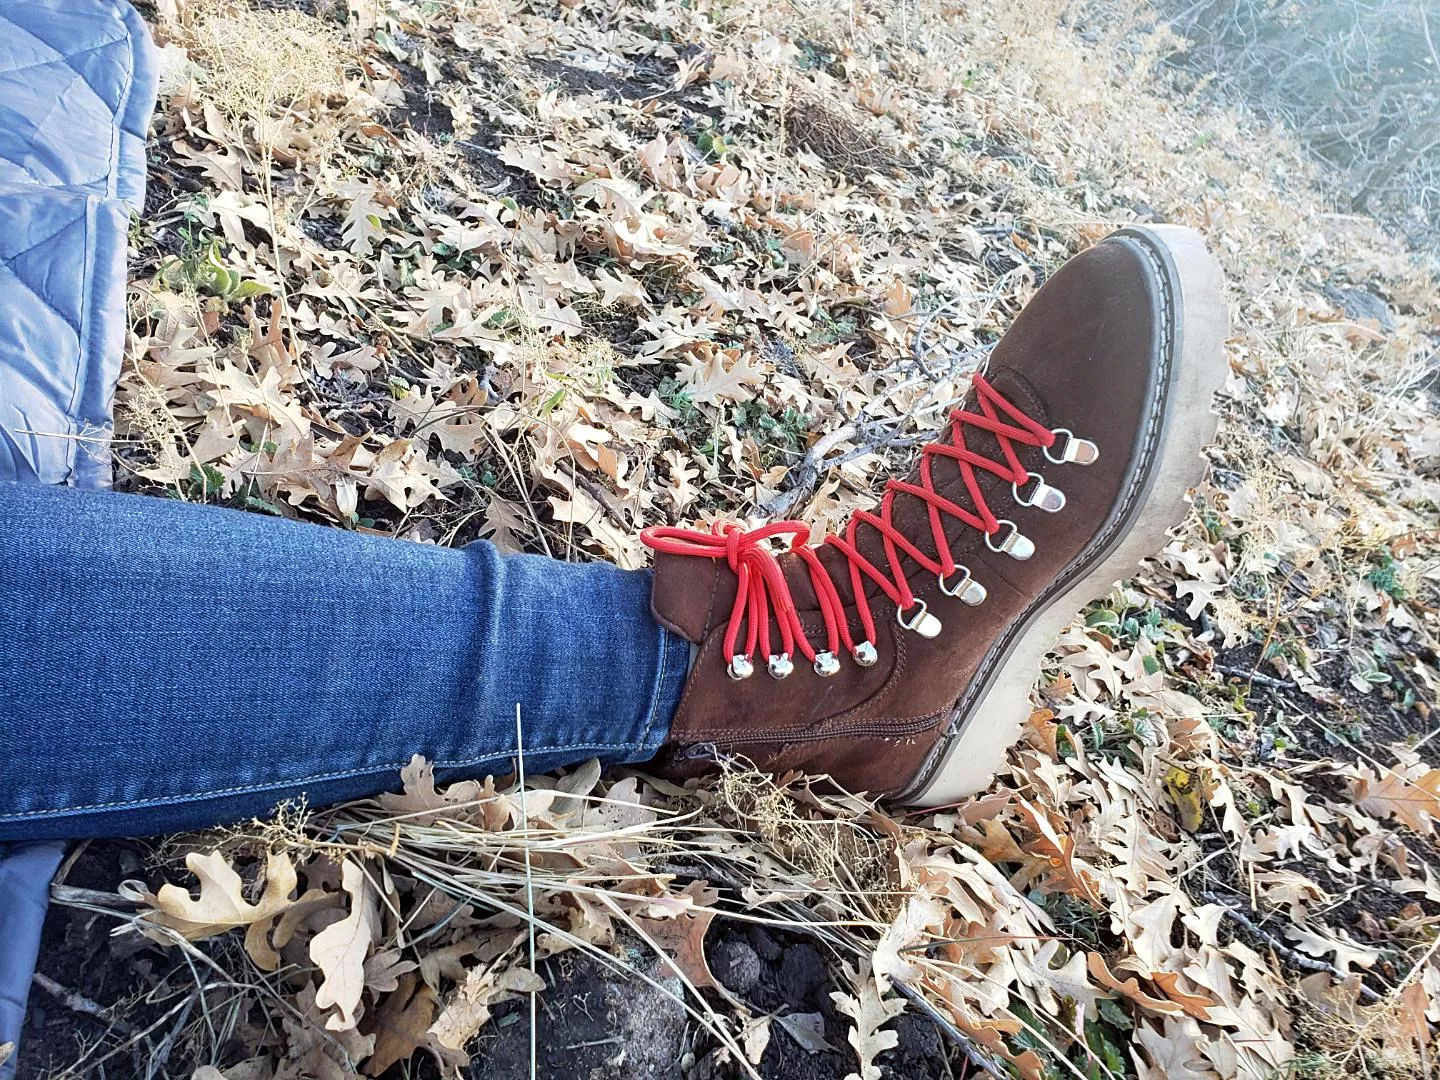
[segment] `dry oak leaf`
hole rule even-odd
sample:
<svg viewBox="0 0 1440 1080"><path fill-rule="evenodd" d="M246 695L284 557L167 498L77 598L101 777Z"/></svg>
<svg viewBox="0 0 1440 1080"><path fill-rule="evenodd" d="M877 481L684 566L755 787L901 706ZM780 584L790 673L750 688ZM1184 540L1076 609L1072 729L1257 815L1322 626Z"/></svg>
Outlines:
<svg viewBox="0 0 1440 1080"><path fill-rule="evenodd" d="M931 897L916 892L907 899L898 917L886 929L876 944L872 957L872 971L881 986L888 988L891 979L912 980L921 972L906 955L906 950L929 943L946 921L948 912L944 904Z"/></svg>
<svg viewBox="0 0 1440 1080"><path fill-rule="evenodd" d="M1183 990L1178 985L1181 977L1180 973L1155 971L1150 974L1149 979L1160 987L1167 997L1178 1005L1189 1015L1199 1020L1209 1020L1209 1007L1221 1004L1202 993Z"/></svg>
<svg viewBox="0 0 1440 1080"><path fill-rule="evenodd" d="M330 1031L343 1031L355 1028L360 1000L365 985L364 963L379 929L378 896L366 873L357 863L347 859L342 862L342 886L351 896L351 911L347 917L324 929L311 940L309 951L310 958L322 972L323 978L317 990L315 1002L317 1008L323 1010L335 1007L336 1012L330 1015L325 1025Z"/></svg>
<svg viewBox="0 0 1440 1080"><path fill-rule="evenodd" d="M375 995L392 993L399 987L402 979L420 966L416 961L402 958L402 951L398 948L392 948L376 952L367 959L364 965L364 979L366 987Z"/></svg>
<svg viewBox="0 0 1440 1080"><path fill-rule="evenodd" d="M1004 1034L1014 1034L1024 1027L1020 1021L1006 1017L986 1018L973 1017L952 1001L951 1016L957 1027L986 1049L993 1056L1007 1061L1014 1066L1022 1080L1045 1080L1045 1067L1043 1061L1034 1050L1027 1049L1016 1055L1003 1040Z"/></svg>
<svg viewBox="0 0 1440 1080"><path fill-rule="evenodd" d="M366 499L384 498L398 509L407 511L419 506L431 498L446 499L435 481L436 475L423 453L413 448L411 439L395 439L375 454L370 464L368 474L361 480L366 485Z"/></svg>
<svg viewBox="0 0 1440 1080"><path fill-rule="evenodd" d="M1061 1001L1070 1000L1083 1009L1085 1016L1095 1016L1098 998L1110 998L1110 994L1097 990L1087 977L1085 952L1077 951L1058 967L1051 964L1062 949L1062 942L1051 939L1038 948L1029 962L1017 965L1021 980L1036 990L1043 999L1052 995ZM1047 1009L1055 1009L1055 1001L1044 1001Z"/></svg>
<svg viewBox="0 0 1440 1080"><path fill-rule="evenodd" d="M1295 943L1296 949L1313 957L1323 957L1328 953L1334 953L1336 967L1341 971L1350 972L1352 965L1364 969L1372 967L1382 954L1379 949L1368 947L1353 941L1341 930L1334 930L1334 936L1293 925L1287 928L1286 936Z"/></svg>
<svg viewBox="0 0 1440 1080"><path fill-rule="evenodd" d="M281 1023L286 1036L286 1059L277 1075L285 1080L352 1080L356 1075L355 1065L373 1054L375 1039L372 1034L363 1034L356 1029L328 1033L322 1025L326 1015L315 1005L316 991L313 982L308 982L290 998L295 1008L281 1013Z"/></svg>
<svg viewBox="0 0 1440 1080"><path fill-rule="evenodd" d="M1131 948L1141 964L1151 970L1163 970L1175 951L1170 941L1180 902L1175 895L1166 893L1147 905L1134 907L1125 913L1126 932Z"/></svg>
<svg viewBox="0 0 1440 1080"><path fill-rule="evenodd" d="M1433 831L1435 819L1440 819L1440 769L1429 769L1421 763L1407 767L1388 770L1383 776L1379 776L1362 764L1352 786L1352 797L1362 810L1378 817L1393 816L1417 833L1428 834Z"/></svg>
<svg viewBox="0 0 1440 1080"><path fill-rule="evenodd" d="M1023 736L1028 744L1043 752L1051 758L1058 759L1060 755L1058 744L1059 724L1055 722L1055 713L1046 707L1032 710L1024 726Z"/></svg>
<svg viewBox="0 0 1440 1080"><path fill-rule="evenodd" d="M413 815L414 823L423 824L436 820L444 812L454 813L457 807L474 802L481 796L482 785L474 781L463 781L452 784L442 792L436 790L433 764L417 753L401 771L402 794L382 793L376 799L384 809L400 814Z"/></svg>
<svg viewBox="0 0 1440 1080"><path fill-rule="evenodd" d="M657 919L637 918L633 920L636 929L664 953L667 964L698 989L708 987L727 993L726 989L715 980L708 966L704 950L704 938L716 914L715 910L702 908L682 912L673 918Z"/></svg>
<svg viewBox="0 0 1440 1080"><path fill-rule="evenodd" d="M1403 1033L1421 1047L1427 1047L1432 1041L1432 1035L1426 1014L1430 1007L1430 996L1421 980L1408 982L1398 996L1400 1011L1400 1020Z"/></svg>
<svg viewBox="0 0 1440 1080"><path fill-rule="evenodd" d="M437 1004L434 991L412 972L402 976L396 989L385 997L375 1014L375 1048L365 1067L365 1074L377 1078L394 1063L407 1060L424 1041L435 1015Z"/></svg>
<svg viewBox="0 0 1440 1080"><path fill-rule="evenodd" d="M1061 835L1051 821L1047 812L1023 800L1017 800L1015 805L1035 837L1022 847L1027 854L1041 857L1046 863L1042 884L1047 888L1056 887L1067 893L1081 897L1098 908L1102 903L1099 886L1089 867L1075 856L1075 839L1068 834Z"/></svg>
<svg viewBox="0 0 1440 1080"><path fill-rule="evenodd" d="M265 890L254 905L244 899L242 879L218 850L207 855L193 852L186 856L186 866L200 883L199 899L192 898L187 890L172 884L163 885L149 901L154 907L145 915L146 921L175 930L188 940L197 940L273 918L291 905L291 894L297 886L297 875L289 857L281 853L268 856L265 873Z"/></svg>
<svg viewBox="0 0 1440 1080"><path fill-rule="evenodd" d="M746 355L735 356L736 350L717 350L704 357L686 359L678 368L677 379L686 389L686 393L694 403L716 405L723 401L742 403L754 397L752 387L764 380L763 372L752 364ZM727 368L724 361L733 358L733 363Z"/></svg>
<svg viewBox="0 0 1440 1080"><path fill-rule="evenodd" d="M992 865L1008 863L1030 864L1034 858L1023 852L1004 824L993 817L978 821L978 827L964 827L959 830L961 838L977 851Z"/></svg>
<svg viewBox="0 0 1440 1080"><path fill-rule="evenodd" d="M1139 980L1133 976L1123 982L1112 973L1099 953L1088 953L1088 969L1091 976L1103 986L1116 991L1146 1010L1163 1015L1178 1015L1185 1011L1181 1005L1176 1002L1150 995L1140 988ZM1208 1020L1208 1014L1198 1018Z"/></svg>
<svg viewBox="0 0 1440 1080"><path fill-rule="evenodd" d="M878 987L873 979L859 976L859 972L848 968L849 981L856 987L857 997L838 991L832 992L830 996L838 1011L850 1017L855 1022L847 1037L857 1056L860 1072L847 1075L846 1080L880 1080L883 1072L875 1062L880 1054L898 1045L898 1032L882 1029L905 1009L903 1000L886 1000L881 997Z"/></svg>
<svg viewBox="0 0 1440 1080"><path fill-rule="evenodd" d="M466 974L465 981L450 993L428 1033L433 1043L443 1050L460 1051L471 1042L489 1020L492 1006L509 999L516 994L542 992L545 987L543 980L528 969L517 967L501 971L495 966L471 968Z"/></svg>
<svg viewBox="0 0 1440 1080"><path fill-rule="evenodd" d="M1165 1018L1163 1034L1143 1023L1137 1025L1136 1040L1154 1064L1146 1064L1132 1045L1131 1052L1140 1080L1216 1080L1217 1075L1199 1049L1207 1042L1195 1021L1187 1017L1181 1019Z"/></svg>

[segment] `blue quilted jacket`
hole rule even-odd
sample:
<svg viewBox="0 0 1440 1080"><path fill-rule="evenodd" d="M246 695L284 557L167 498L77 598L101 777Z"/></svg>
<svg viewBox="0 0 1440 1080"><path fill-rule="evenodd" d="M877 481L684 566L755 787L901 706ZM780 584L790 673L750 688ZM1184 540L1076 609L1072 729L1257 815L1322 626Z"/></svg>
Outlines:
<svg viewBox="0 0 1440 1080"><path fill-rule="evenodd" d="M107 485L110 468L105 448L125 331L125 257L129 216L143 207L147 129L156 94L156 57L142 21L125 0L0 0L0 480L96 487ZM0 844L0 1060L18 1040L52 876L62 854L59 844ZM14 1048L0 1068L0 1080L13 1076Z"/></svg>

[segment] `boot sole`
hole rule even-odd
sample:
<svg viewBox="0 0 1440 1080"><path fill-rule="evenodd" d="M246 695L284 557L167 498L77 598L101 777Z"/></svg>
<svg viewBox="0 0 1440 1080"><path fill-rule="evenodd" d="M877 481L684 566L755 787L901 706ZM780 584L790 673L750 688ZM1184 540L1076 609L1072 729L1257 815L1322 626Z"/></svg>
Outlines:
<svg viewBox="0 0 1440 1080"><path fill-rule="evenodd" d="M1224 345L1229 332L1223 273L1197 232L1182 226L1159 225L1124 229L1115 235L1129 239L1147 258L1158 277L1160 314L1171 358L1166 386L1157 391L1161 432L1149 457L1135 462L1125 493L1094 540L991 646L950 720L955 734L942 739L914 780L895 798L910 805L932 807L952 804L987 787L1001 768L1032 708L1030 698L1044 656L1062 630L1090 603L1133 572L1142 559L1159 551L1186 514L1185 494L1203 478L1207 466L1201 452L1217 431L1218 417L1211 409L1212 394L1222 386L1227 368Z"/></svg>

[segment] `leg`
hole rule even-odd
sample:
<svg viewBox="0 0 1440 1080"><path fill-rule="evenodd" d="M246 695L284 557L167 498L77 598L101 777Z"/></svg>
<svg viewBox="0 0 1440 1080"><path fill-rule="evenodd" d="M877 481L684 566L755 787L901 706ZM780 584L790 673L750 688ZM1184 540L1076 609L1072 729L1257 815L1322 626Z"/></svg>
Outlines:
<svg viewBox="0 0 1440 1080"><path fill-rule="evenodd" d="M521 708L527 767L537 772L597 756L609 762L646 760L664 740L686 673L689 644L657 626L649 614L650 576L599 564L571 565L531 556L500 557L488 543L455 550L382 539L236 512L151 498L0 483L0 737L9 764L0 795L0 839L151 833L198 827L265 813L279 801L304 795L312 806L386 790L413 752L427 755L445 775L510 772L515 754L515 706Z"/></svg>

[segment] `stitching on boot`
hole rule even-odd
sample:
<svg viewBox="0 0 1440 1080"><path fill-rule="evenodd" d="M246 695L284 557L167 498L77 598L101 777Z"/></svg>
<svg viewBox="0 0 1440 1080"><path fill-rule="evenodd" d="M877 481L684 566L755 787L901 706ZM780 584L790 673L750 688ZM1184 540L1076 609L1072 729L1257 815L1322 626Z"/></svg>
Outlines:
<svg viewBox="0 0 1440 1080"><path fill-rule="evenodd" d="M955 713L964 714L973 708L982 688L987 688L990 676L1012 647L1030 617L1043 610L1058 591L1057 586L1069 579L1073 570L1095 562L1095 552L1108 546L1123 529L1131 508L1145 486L1145 481L1158 449L1159 436L1170 401L1170 374L1176 360L1177 330L1175 298L1165 265L1147 243L1136 241L1133 246L1140 249L1155 275L1160 291L1160 319L1162 330L1162 365L1156 382L1160 390L1155 399L1155 406L1147 417L1140 457L1146 467L1138 468L1123 497L1108 529L1102 529L1054 580L1050 587L1016 617L996 641L978 666L966 690L956 702ZM929 782L932 762L928 760L907 788L906 793Z"/></svg>

